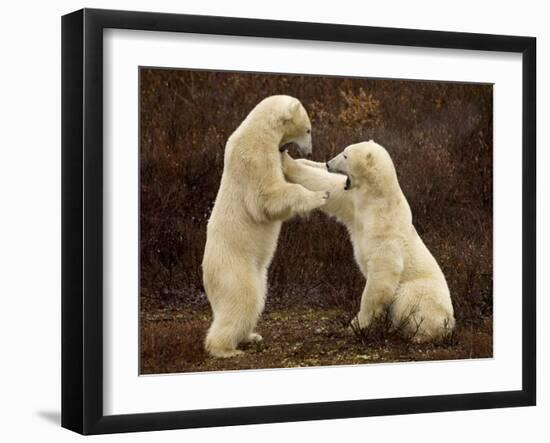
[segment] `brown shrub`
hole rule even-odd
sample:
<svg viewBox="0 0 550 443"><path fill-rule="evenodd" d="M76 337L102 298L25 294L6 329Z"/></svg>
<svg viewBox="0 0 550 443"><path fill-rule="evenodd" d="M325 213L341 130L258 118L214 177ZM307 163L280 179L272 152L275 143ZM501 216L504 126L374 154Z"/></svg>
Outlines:
<svg viewBox="0 0 550 443"><path fill-rule="evenodd" d="M353 91L340 91L345 104L345 106L339 114L340 119L347 127L351 128L359 126L371 125L376 126L380 124L380 114L379 110L380 106L380 102L370 94L368 94L360 87L358 93L354 93Z"/></svg>

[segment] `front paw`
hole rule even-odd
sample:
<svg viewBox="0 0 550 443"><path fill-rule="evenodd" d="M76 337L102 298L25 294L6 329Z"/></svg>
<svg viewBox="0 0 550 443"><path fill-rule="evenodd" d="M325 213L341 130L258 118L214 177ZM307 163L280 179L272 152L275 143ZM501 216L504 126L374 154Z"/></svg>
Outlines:
<svg viewBox="0 0 550 443"><path fill-rule="evenodd" d="M328 191L319 191L314 193L315 194L313 206L313 209L321 207L325 205L330 197L330 192Z"/></svg>
<svg viewBox="0 0 550 443"><path fill-rule="evenodd" d="M349 324L349 330L351 333L355 333L361 330L360 325L360 324L358 319L356 315L351 321Z"/></svg>
<svg viewBox="0 0 550 443"><path fill-rule="evenodd" d="M365 329L369 327L371 322L369 318L360 314L357 314L352 320L350 323L350 329L355 332Z"/></svg>
<svg viewBox="0 0 550 443"><path fill-rule="evenodd" d="M287 150L281 152L281 161L282 169L284 174L288 174L293 166L294 160L289 154Z"/></svg>
<svg viewBox="0 0 550 443"><path fill-rule="evenodd" d="M297 213L304 216L310 212L325 205L329 197L329 191L305 191L308 193L303 196L303 199L297 209Z"/></svg>

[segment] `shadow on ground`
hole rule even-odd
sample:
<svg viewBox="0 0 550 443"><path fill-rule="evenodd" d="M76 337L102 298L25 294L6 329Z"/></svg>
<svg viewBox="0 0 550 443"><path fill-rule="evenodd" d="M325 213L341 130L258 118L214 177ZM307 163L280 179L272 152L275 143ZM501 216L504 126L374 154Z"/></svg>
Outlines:
<svg viewBox="0 0 550 443"><path fill-rule="evenodd" d="M61 426L61 412L59 411L49 410L51 411L37 411L36 414L38 416L44 420L48 422L57 426Z"/></svg>

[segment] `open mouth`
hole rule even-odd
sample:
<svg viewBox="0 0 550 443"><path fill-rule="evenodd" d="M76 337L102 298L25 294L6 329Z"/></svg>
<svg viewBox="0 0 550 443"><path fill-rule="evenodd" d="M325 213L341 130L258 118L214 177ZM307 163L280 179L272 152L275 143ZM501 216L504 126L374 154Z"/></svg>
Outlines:
<svg viewBox="0 0 550 443"><path fill-rule="evenodd" d="M346 176L346 181L345 185L344 190L349 190L351 186L351 181L349 176Z"/></svg>
<svg viewBox="0 0 550 443"><path fill-rule="evenodd" d="M297 146L293 143L287 143L279 146L279 150L280 152L289 151L291 147L295 147Z"/></svg>
<svg viewBox="0 0 550 443"><path fill-rule="evenodd" d="M307 153L302 150L297 143L293 142L288 142L290 143L286 143L279 146L279 151L281 152L288 151L290 155L294 158L299 157L306 157L310 158L311 157L311 153Z"/></svg>

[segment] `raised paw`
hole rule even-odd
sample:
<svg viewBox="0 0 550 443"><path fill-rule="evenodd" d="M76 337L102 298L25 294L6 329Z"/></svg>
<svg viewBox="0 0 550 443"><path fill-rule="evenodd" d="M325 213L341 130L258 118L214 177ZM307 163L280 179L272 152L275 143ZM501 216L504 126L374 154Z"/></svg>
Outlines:
<svg viewBox="0 0 550 443"><path fill-rule="evenodd" d="M330 192L328 191L317 191L319 192L315 192L315 201L314 208L316 208L321 207L325 205L330 196Z"/></svg>
<svg viewBox="0 0 550 443"><path fill-rule="evenodd" d="M282 152L281 153L281 163L283 171L283 173L288 173L293 164L294 160L289 154L287 150L286 150Z"/></svg>
<svg viewBox="0 0 550 443"><path fill-rule="evenodd" d="M301 215L305 215L310 212L325 205L330 195L328 191L305 191L308 193L304 195L304 199L302 200L298 210L296 211Z"/></svg>

